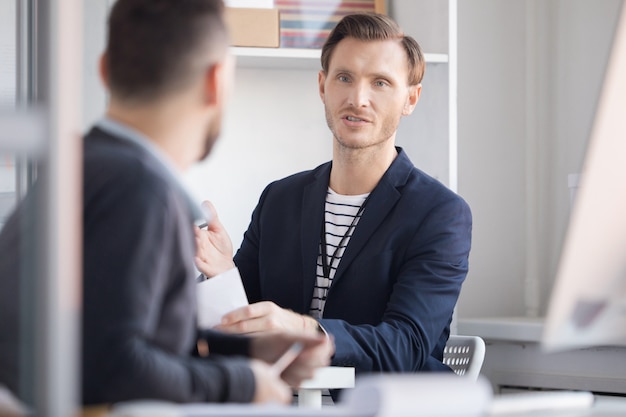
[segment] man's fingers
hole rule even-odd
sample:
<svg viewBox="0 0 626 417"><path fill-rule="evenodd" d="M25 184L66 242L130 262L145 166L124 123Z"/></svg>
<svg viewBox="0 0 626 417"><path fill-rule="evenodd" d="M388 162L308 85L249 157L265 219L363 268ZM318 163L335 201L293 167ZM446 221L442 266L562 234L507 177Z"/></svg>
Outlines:
<svg viewBox="0 0 626 417"><path fill-rule="evenodd" d="M250 318L249 310L249 306L245 306L234 310L224 315L221 320L221 326L228 326L233 324L239 322L246 320Z"/></svg>
<svg viewBox="0 0 626 417"><path fill-rule="evenodd" d="M261 317L267 315L271 310L271 306L273 303L263 301L265 302L260 302L241 307L230 312L224 315L221 322L222 325L227 325L241 321L244 321L252 319Z"/></svg>
<svg viewBox="0 0 626 417"><path fill-rule="evenodd" d="M218 217L217 212L213 204L208 200L204 200L201 204L201 205L205 211L206 210L209 214L211 218L211 219L216 218Z"/></svg>
<svg viewBox="0 0 626 417"><path fill-rule="evenodd" d="M273 302L264 301L252 304L239 308L228 313L223 316L220 324L215 329L233 333L243 333L247 334L261 332L265 332L280 329L281 325L280 319L275 314L277 307Z"/></svg>
<svg viewBox="0 0 626 417"><path fill-rule="evenodd" d="M223 228L218 216L217 211L213 204L210 201L206 200L201 203L205 211L209 212L209 218L207 222L208 223L207 228L209 230L218 230Z"/></svg>

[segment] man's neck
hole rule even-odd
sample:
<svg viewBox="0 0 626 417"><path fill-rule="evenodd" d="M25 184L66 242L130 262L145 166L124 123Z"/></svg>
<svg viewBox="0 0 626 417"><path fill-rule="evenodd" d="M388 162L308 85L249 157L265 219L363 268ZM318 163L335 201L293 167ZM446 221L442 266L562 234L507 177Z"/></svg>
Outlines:
<svg viewBox="0 0 626 417"><path fill-rule="evenodd" d="M170 158L177 168L183 171L190 167L197 159L197 150L180 145L183 143L190 143L189 138L191 130L186 128L185 117L170 111L172 109L156 106L139 106L135 107L122 105L112 102L107 111L107 117L112 119L138 131L146 137L166 155Z"/></svg>
<svg viewBox="0 0 626 417"><path fill-rule="evenodd" d="M348 195L358 195L368 193L374 189L397 155L397 151L391 142L380 147L375 147L364 149L349 149L339 146L335 140L333 152L333 162L330 177L330 188L339 194Z"/></svg>

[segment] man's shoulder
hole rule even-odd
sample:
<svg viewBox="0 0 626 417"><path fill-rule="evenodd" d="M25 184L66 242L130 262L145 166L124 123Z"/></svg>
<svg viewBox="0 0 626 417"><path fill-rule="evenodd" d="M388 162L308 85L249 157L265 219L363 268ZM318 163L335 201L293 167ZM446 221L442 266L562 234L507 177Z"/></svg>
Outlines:
<svg viewBox="0 0 626 417"><path fill-rule="evenodd" d="M122 139L99 128L95 127L88 132L84 138L84 153L85 165L90 165L87 163L106 163L114 166L127 164L128 165L134 165L149 160L145 151L138 146Z"/></svg>
<svg viewBox="0 0 626 417"><path fill-rule="evenodd" d="M134 177L141 175L158 178L167 176L163 175L164 169L152 155L138 145L109 133L102 130L96 127L87 134L84 139L84 164L86 172L92 172L96 171L101 174L106 173L113 176Z"/></svg>
<svg viewBox="0 0 626 417"><path fill-rule="evenodd" d="M143 199L148 193L155 198L163 199L168 190L172 189L172 184L165 170L153 156L139 146L119 138L95 127L85 136L83 161L85 194L86 198L115 190L115 195L130 194Z"/></svg>
<svg viewBox="0 0 626 417"><path fill-rule="evenodd" d="M298 172L274 181L269 185L273 188L282 188L301 187L317 180L327 178L330 171L330 162L326 162L313 169Z"/></svg>
<svg viewBox="0 0 626 417"><path fill-rule="evenodd" d="M408 174L407 181L400 191L405 200L418 201L420 206L428 207L447 205L452 207L455 206L463 210L469 210L469 206L462 196L452 190L438 179L419 169L413 166ZM427 200L428 204L424 204Z"/></svg>

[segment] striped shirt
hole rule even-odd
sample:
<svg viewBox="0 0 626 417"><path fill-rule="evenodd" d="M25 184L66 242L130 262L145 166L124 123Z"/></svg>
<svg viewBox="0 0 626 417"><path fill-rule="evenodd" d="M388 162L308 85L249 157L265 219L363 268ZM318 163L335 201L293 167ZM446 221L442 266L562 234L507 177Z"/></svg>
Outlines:
<svg viewBox="0 0 626 417"><path fill-rule="evenodd" d="M328 291L332 284L337 267L362 214L361 208L369 194L355 195L342 195L335 193L329 186L326 198L325 209L325 232L327 263L329 267L329 276L325 278L322 257L322 242L320 242L319 253L317 263L317 277L310 309L310 315L317 319L322 317Z"/></svg>

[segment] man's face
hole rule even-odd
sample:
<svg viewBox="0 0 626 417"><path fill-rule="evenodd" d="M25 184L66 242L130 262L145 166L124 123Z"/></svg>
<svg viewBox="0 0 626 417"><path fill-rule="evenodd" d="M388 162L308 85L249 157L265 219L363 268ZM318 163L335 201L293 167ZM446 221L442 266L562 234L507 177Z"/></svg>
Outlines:
<svg viewBox="0 0 626 417"><path fill-rule="evenodd" d="M361 149L382 144L389 140L393 141L401 116L410 114L419 98L420 86L408 86L408 64L406 54L399 42L395 40L377 41L362 41L352 38L345 38L336 45L331 57L327 75L320 71L319 82L320 95L325 106L326 119L329 127L339 145L346 148Z"/></svg>
<svg viewBox="0 0 626 417"><path fill-rule="evenodd" d="M232 91L234 79L235 65L235 60L233 56L228 55L221 66L219 72L216 76L215 85L216 90L215 93L216 101L214 109L209 118L206 128L204 138L204 148L200 160L204 160L210 153L215 143L218 139L221 133L224 109Z"/></svg>

